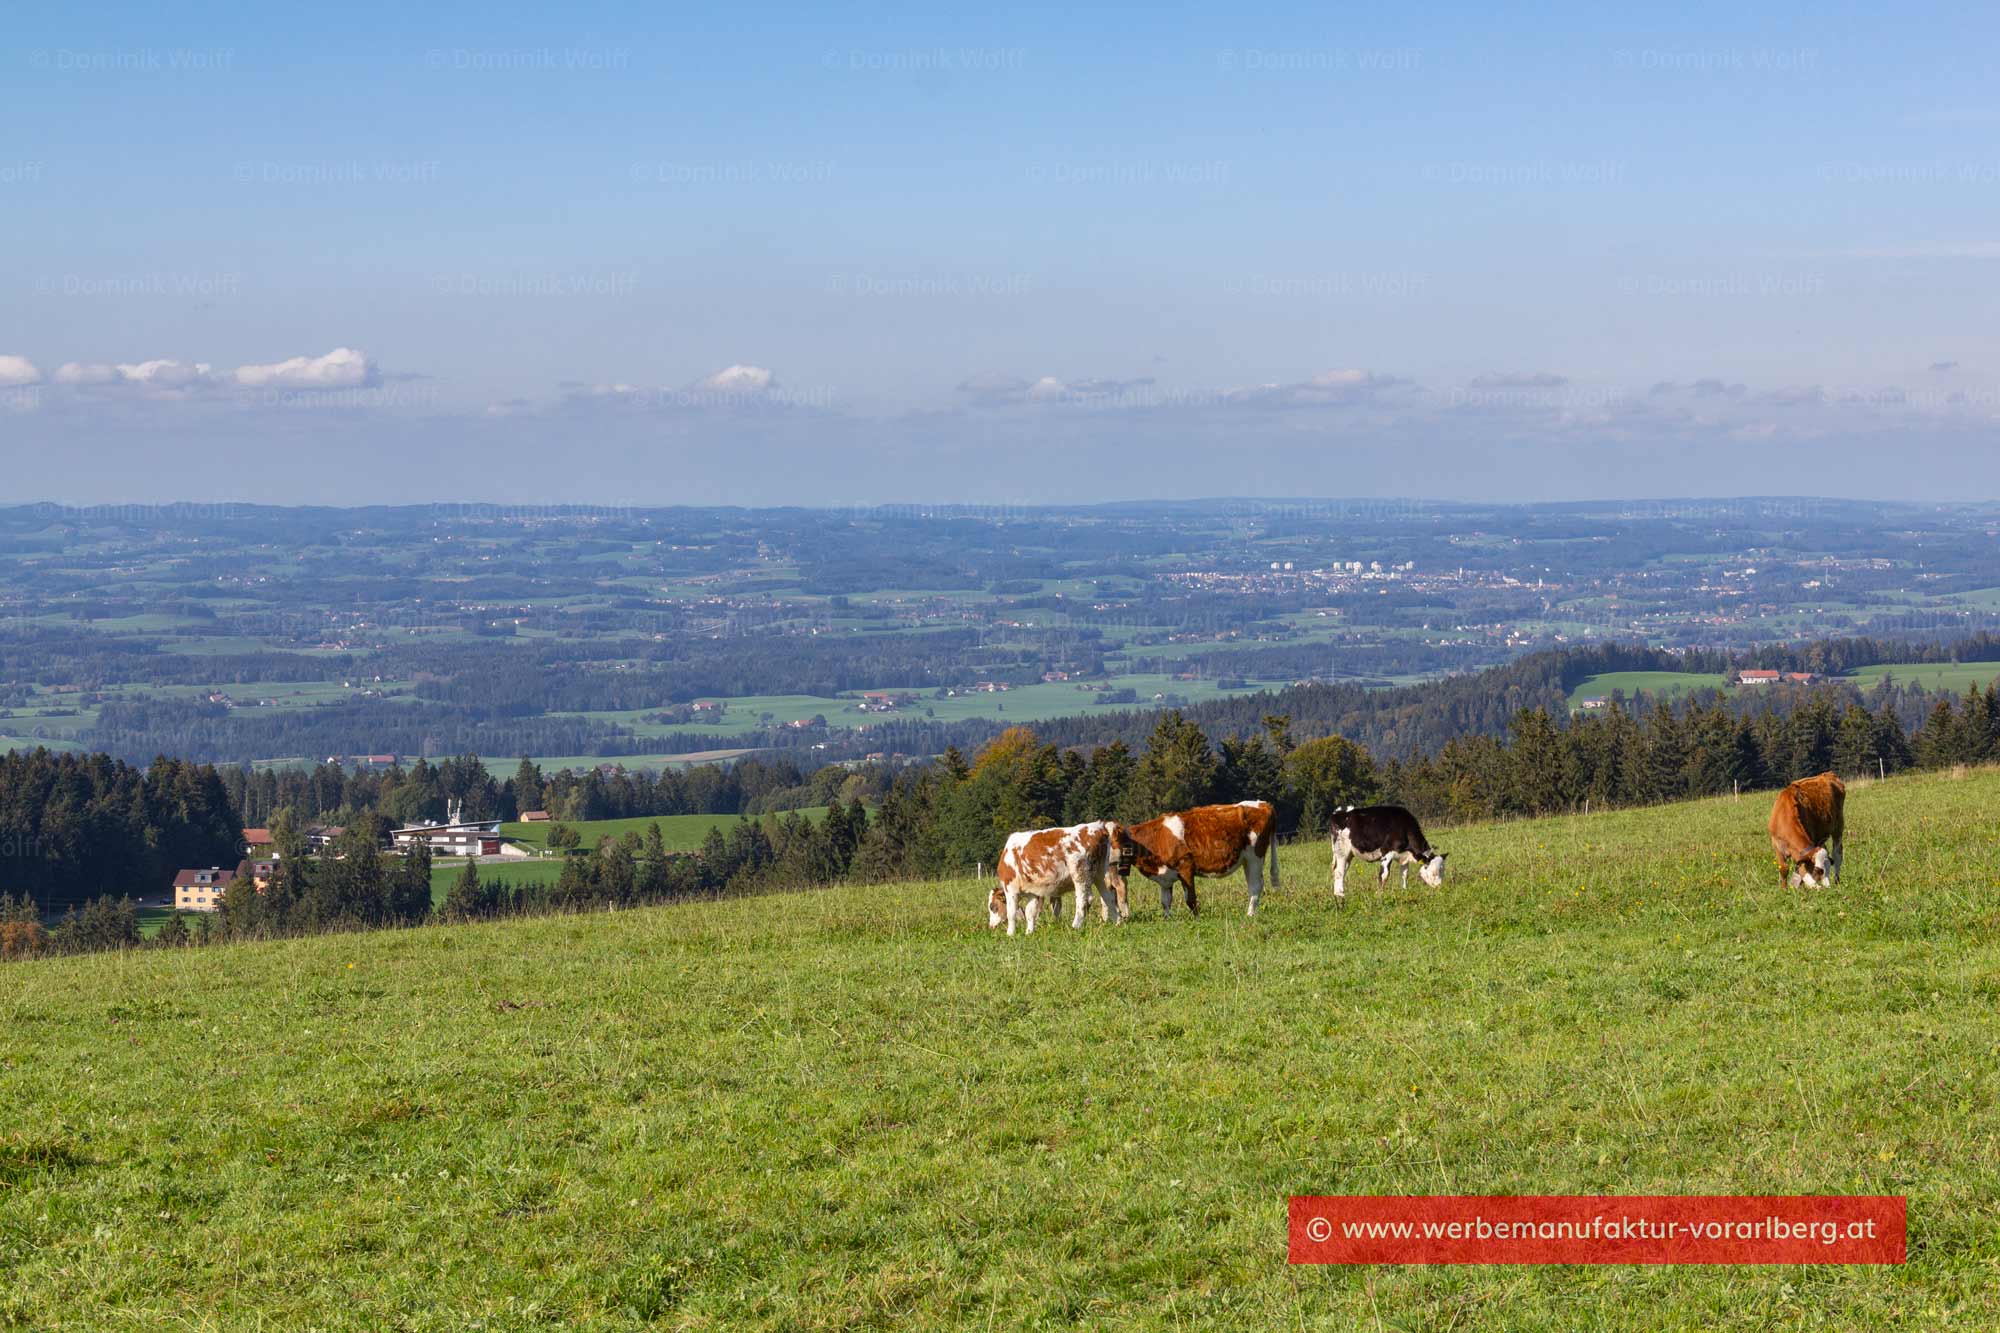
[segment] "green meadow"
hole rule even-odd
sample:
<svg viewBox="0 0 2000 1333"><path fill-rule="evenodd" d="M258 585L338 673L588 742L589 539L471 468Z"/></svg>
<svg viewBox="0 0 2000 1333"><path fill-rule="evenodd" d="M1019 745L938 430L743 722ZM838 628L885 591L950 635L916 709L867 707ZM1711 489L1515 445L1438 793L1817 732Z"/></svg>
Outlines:
<svg viewBox="0 0 2000 1333"><path fill-rule="evenodd" d="M578 831L581 848L593 848L605 836L621 838L629 832L645 837L648 826L656 823L660 826L664 847L670 852L699 850L711 829L720 828L725 834L745 817L733 814L691 814L668 816L648 816L590 821L569 821L566 826ZM506 822L500 827L504 835L536 850L545 850L552 822ZM806 807L795 812L816 821L827 813L827 807Z"/></svg>
<svg viewBox="0 0 2000 1333"><path fill-rule="evenodd" d="M1433 832L1453 866L1443 889L1357 887L1336 911L1322 847L1291 846L1258 919L1244 919L1241 880L1210 886L1203 916L1163 919L1148 887L1129 925L1009 937L986 930L981 883L864 886L652 909L180 951L91 956L0 967L0 1326L34 1329L898 1328L1815 1329L2000 1327L2000 792L2000 772L1854 784L1844 884L1819 893L1780 889L1763 828L1769 796ZM1853 1193L1909 1196L1910 1261L1896 1267L1287 1267L1286 1200L1291 1193Z"/></svg>
<svg viewBox="0 0 2000 1333"><path fill-rule="evenodd" d="M1571 693L1569 703L1572 710L1580 708L1584 699L1593 696L1609 698L1613 691L1621 691L1628 699L1642 692L1668 698L1702 689L1723 688L1728 679L1719 673L1648 671L1625 671L1598 674L1583 680Z"/></svg>
<svg viewBox="0 0 2000 1333"><path fill-rule="evenodd" d="M1888 664L1856 669L1842 677L1865 691L1884 678L1891 677L1901 685L1920 685L1927 689L1962 695L1969 687L1983 689L2000 676L2000 662L1964 662L1929 664Z"/></svg>

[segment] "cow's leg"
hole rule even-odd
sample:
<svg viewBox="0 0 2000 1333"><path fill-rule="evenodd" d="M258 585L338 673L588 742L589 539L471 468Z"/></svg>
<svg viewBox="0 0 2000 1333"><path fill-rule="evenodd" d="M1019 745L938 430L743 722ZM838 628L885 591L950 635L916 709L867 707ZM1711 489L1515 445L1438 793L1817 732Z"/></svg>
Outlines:
<svg viewBox="0 0 2000 1333"><path fill-rule="evenodd" d="M1384 855L1380 860L1379 865L1378 888L1385 889L1395 859L1392 855Z"/></svg>
<svg viewBox="0 0 2000 1333"><path fill-rule="evenodd" d="M1337 901L1345 899L1344 879L1350 858L1343 848L1336 846L1333 855L1333 892Z"/></svg>
<svg viewBox="0 0 2000 1333"><path fill-rule="evenodd" d="M1012 937L1016 932L1016 914L1019 892L1016 886L1009 884L1005 890L1005 897L1007 921L1007 934Z"/></svg>
<svg viewBox="0 0 2000 1333"><path fill-rule="evenodd" d="M1401 888L1407 892L1408 886L1408 876L1413 857L1411 853L1405 852L1401 858Z"/></svg>
<svg viewBox="0 0 2000 1333"><path fill-rule="evenodd" d="M1197 916L1199 911L1194 872L1191 864L1183 863L1179 871L1179 875L1187 905L1191 916Z"/></svg>
<svg viewBox="0 0 2000 1333"><path fill-rule="evenodd" d="M1035 931L1040 907L1042 900L1039 895L1031 894L1027 896L1025 907L1025 927L1026 933L1031 934Z"/></svg>
<svg viewBox="0 0 2000 1333"><path fill-rule="evenodd" d="M1173 871L1167 869L1154 879L1160 890L1163 917L1170 916L1174 900L1173 889L1177 877Z"/></svg>
<svg viewBox="0 0 2000 1333"><path fill-rule="evenodd" d="M1248 901L1246 915L1254 917L1262 891L1263 871L1261 860L1254 849L1246 851L1243 862L1246 880Z"/></svg>
<svg viewBox="0 0 2000 1333"><path fill-rule="evenodd" d="M1121 875L1115 891L1117 916L1120 923L1127 922L1130 918L1129 896L1128 898L1129 878Z"/></svg>
<svg viewBox="0 0 2000 1333"><path fill-rule="evenodd" d="M1071 924L1073 929L1080 929L1083 924L1091 896L1092 880L1087 870L1080 873L1072 871L1072 882L1075 892L1075 901Z"/></svg>
<svg viewBox="0 0 2000 1333"><path fill-rule="evenodd" d="M1831 841L1829 849L1830 854L1831 882L1837 885L1840 878L1843 855L1843 839L1837 837Z"/></svg>

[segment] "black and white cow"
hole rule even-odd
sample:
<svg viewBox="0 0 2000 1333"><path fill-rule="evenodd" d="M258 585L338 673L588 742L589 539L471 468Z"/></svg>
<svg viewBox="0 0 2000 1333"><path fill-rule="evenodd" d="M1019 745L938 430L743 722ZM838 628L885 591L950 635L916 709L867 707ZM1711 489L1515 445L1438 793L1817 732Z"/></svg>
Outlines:
<svg viewBox="0 0 2000 1333"><path fill-rule="evenodd" d="M1400 806L1380 805L1363 807L1344 806L1331 815L1333 890L1336 899L1344 899L1346 867L1355 859L1380 863L1379 884L1386 885L1391 866L1401 862L1403 887L1407 887L1409 866L1418 864L1421 881L1436 888L1443 882L1446 854L1430 847L1414 814Z"/></svg>

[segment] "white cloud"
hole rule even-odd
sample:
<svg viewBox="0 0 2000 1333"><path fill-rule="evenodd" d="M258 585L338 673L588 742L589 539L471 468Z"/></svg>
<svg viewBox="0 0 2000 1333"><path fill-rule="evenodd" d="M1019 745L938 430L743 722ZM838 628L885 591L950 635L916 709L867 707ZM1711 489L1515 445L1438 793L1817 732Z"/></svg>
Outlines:
<svg viewBox="0 0 2000 1333"><path fill-rule="evenodd" d="M95 363L67 362L56 369L53 379L59 386L90 387L108 385L131 385L154 390L182 390L213 382L212 367L207 363L191 363L170 359L155 359L137 363Z"/></svg>
<svg viewBox="0 0 2000 1333"><path fill-rule="evenodd" d="M1272 406L1349 406L1376 403L1395 391L1410 388L1414 382L1406 378L1362 369L1348 368L1321 372L1302 382L1287 384L1271 383L1233 390L1224 396L1224 401L1241 404Z"/></svg>
<svg viewBox="0 0 2000 1333"><path fill-rule="evenodd" d="M987 373L969 377L957 386L957 392L981 404L1046 403L1100 403L1150 387L1156 383L1152 377L1125 379L1097 377L1068 381L1045 374L1032 382L1005 374Z"/></svg>
<svg viewBox="0 0 2000 1333"><path fill-rule="evenodd" d="M772 371L763 367L741 364L733 364L723 369L696 381L690 388L697 392L732 394L762 394L773 388L776 382Z"/></svg>
<svg viewBox="0 0 2000 1333"><path fill-rule="evenodd" d="M242 365L235 370L234 377L238 384L249 388L330 389L364 387L374 384L379 378L376 369L363 353L350 348L340 347L320 357L296 356L276 363Z"/></svg>
<svg viewBox="0 0 2000 1333"><path fill-rule="evenodd" d="M40 383L43 377L39 368L31 361L24 357L16 355L0 355L0 387L21 387Z"/></svg>
<svg viewBox="0 0 2000 1333"><path fill-rule="evenodd" d="M1554 388L1566 386L1570 382L1566 376L1544 372L1532 372L1516 373L1497 372L1476 376L1470 382L1470 387L1477 389L1510 388Z"/></svg>
<svg viewBox="0 0 2000 1333"><path fill-rule="evenodd" d="M136 364L120 364L115 368L119 376L126 381L155 388L172 389L191 387L211 378L211 366L206 363L190 363L169 359L156 359Z"/></svg>

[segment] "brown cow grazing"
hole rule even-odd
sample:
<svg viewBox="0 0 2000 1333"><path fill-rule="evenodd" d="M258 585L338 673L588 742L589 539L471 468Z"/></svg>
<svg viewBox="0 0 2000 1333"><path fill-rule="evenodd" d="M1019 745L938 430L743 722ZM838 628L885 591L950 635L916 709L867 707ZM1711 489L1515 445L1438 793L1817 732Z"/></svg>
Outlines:
<svg viewBox="0 0 2000 1333"><path fill-rule="evenodd" d="M1124 829L1112 821L1097 821L1074 826L1016 832L1008 837L996 870L997 885L989 893L989 926L997 928L1004 919L1009 936L1014 934L1018 911L1025 915L1027 933L1033 933L1041 905L1059 906L1062 895L1073 888L1076 894L1073 928L1081 928L1093 887L1098 894L1103 919L1109 922L1114 891L1121 923L1129 917L1124 871L1133 853Z"/></svg>
<svg viewBox="0 0 2000 1333"><path fill-rule="evenodd" d="M1843 855L1845 787L1832 771L1793 782L1778 794L1769 822L1769 831L1778 862L1781 886L1823 888L1838 881Z"/></svg>
<svg viewBox="0 0 2000 1333"><path fill-rule="evenodd" d="M1242 866L1248 887L1248 915L1255 915L1263 885L1263 858L1268 854L1271 887L1279 887L1274 806L1264 801L1248 800L1236 803L1197 807L1126 827L1126 832L1137 847L1133 867L1160 886L1163 915L1171 914L1174 883L1181 884L1190 914L1198 914L1195 877L1227 875Z"/></svg>

